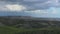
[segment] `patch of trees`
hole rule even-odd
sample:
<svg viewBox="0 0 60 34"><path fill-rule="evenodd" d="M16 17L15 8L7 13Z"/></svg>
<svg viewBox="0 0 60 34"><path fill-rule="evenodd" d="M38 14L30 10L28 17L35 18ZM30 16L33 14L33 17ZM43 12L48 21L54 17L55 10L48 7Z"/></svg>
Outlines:
<svg viewBox="0 0 60 34"><path fill-rule="evenodd" d="M21 27L26 28L43 28L50 27L54 27L59 26L60 28L59 22L60 24L60 21L50 21L40 20L28 19L20 19L14 18L14 19L11 17L12 18L8 17L0 17L0 23L1 23L8 26L15 26L19 28Z"/></svg>

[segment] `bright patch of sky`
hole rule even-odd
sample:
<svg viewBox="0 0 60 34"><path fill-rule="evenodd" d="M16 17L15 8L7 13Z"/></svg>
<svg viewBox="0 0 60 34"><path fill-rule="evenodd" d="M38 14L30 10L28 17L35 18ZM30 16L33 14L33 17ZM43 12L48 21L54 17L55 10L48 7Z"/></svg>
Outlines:
<svg viewBox="0 0 60 34"><path fill-rule="evenodd" d="M7 5L5 6L8 10L13 11L17 11L26 10L26 7L25 7L21 5Z"/></svg>

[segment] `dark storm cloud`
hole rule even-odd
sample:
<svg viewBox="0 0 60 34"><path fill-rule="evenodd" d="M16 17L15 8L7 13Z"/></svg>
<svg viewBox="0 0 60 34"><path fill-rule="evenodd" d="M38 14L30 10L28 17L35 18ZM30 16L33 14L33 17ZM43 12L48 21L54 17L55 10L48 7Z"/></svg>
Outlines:
<svg viewBox="0 0 60 34"><path fill-rule="evenodd" d="M18 4L23 5L29 9L26 10L30 10L43 9L47 9L51 7L52 6L56 6L56 4L53 3L57 3L53 0L2 0L0 1L4 1L8 3L9 2L11 2L11 4ZM60 6L60 4L57 5L59 6Z"/></svg>
<svg viewBox="0 0 60 34"><path fill-rule="evenodd" d="M30 9L34 9L32 10L37 9L46 9L50 7L50 4L46 2L48 2L48 0L24 0L22 4L26 4L24 5L26 6Z"/></svg>

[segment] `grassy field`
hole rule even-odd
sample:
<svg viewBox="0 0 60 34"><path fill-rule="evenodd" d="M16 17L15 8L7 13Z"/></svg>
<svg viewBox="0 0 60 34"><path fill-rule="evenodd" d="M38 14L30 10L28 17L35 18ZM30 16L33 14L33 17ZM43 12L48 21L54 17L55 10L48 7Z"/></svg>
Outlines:
<svg viewBox="0 0 60 34"><path fill-rule="evenodd" d="M5 26L0 26L0 34L60 34L60 28L44 28L34 29L36 28L30 29L22 29L13 27Z"/></svg>

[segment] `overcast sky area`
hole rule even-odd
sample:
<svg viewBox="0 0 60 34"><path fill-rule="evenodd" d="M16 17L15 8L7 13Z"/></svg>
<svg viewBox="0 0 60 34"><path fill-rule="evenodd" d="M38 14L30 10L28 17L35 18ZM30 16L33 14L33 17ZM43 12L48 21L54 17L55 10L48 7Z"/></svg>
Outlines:
<svg viewBox="0 0 60 34"><path fill-rule="evenodd" d="M44 17L53 18L60 18L60 0L0 0L0 16L28 16L39 17L43 17L46 18Z"/></svg>

